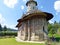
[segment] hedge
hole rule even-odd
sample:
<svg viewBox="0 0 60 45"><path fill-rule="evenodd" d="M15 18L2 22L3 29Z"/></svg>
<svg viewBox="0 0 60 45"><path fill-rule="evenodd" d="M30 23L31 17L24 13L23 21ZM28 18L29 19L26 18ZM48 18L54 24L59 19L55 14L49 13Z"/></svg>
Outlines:
<svg viewBox="0 0 60 45"><path fill-rule="evenodd" d="M17 36L17 32L11 32L13 31L7 32L9 31L5 32L0 32L0 36Z"/></svg>

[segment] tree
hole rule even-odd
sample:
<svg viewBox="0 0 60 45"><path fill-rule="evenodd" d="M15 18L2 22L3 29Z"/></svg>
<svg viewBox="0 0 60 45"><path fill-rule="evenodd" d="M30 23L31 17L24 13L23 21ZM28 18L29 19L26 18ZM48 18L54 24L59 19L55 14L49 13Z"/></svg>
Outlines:
<svg viewBox="0 0 60 45"><path fill-rule="evenodd" d="M58 28L57 34L59 34L60 36L60 28Z"/></svg>
<svg viewBox="0 0 60 45"><path fill-rule="evenodd" d="M59 23L60 25L60 20Z"/></svg>
<svg viewBox="0 0 60 45"><path fill-rule="evenodd" d="M7 27L5 25L3 29L5 31L7 31Z"/></svg>
<svg viewBox="0 0 60 45"><path fill-rule="evenodd" d="M59 22L59 29L60 27L60 20Z"/></svg>
<svg viewBox="0 0 60 45"><path fill-rule="evenodd" d="M58 22L54 21L54 25L55 24Z"/></svg>
<svg viewBox="0 0 60 45"><path fill-rule="evenodd" d="M2 27L0 23L0 31L2 31Z"/></svg>
<svg viewBox="0 0 60 45"><path fill-rule="evenodd" d="M53 26L55 31L57 32L57 31L59 27L59 23L55 21Z"/></svg>
<svg viewBox="0 0 60 45"><path fill-rule="evenodd" d="M51 28L50 33L50 34L54 35L52 34L56 34L56 32L54 28Z"/></svg>
<svg viewBox="0 0 60 45"><path fill-rule="evenodd" d="M52 27L53 27L52 24L48 23L48 31L49 33Z"/></svg>

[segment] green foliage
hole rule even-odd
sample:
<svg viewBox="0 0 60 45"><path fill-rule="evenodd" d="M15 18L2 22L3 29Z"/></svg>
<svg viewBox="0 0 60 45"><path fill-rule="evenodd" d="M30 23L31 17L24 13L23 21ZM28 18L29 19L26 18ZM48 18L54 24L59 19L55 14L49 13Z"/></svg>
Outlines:
<svg viewBox="0 0 60 45"><path fill-rule="evenodd" d="M7 31L7 27L5 25L3 29L5 31Z"/></svg>
<svg viewBox="0 0 60 45"><path fill-rule="evenodd" d="M54 29L55 28L51 28L50 32L48 33L53 34L57 33L56 32Z"/></svg>
<svg viewBox="0 0 60 45"><path fill-rule="evenodd" d="M0 26L0 36L17 36L17 30L9 28L8 29L5 25L2 29L1 23Z"/></svg>
<svg viewBox="0 0 60 45"><path fill-rule="evenodd" d="M48 32L52 34L58 33L57 32L60 27L60 23L59 23L55 21L53 24L50 24L49 22L48 27Z"/></svg>
<svg viewBox="0 0 60 45"><path fill-rule="evenodd" d="M0 23L0 31L2 31L2 27Z"/></svg>
<svg viewBox="0 0 60 45"><path fill-rule="evenodd" d="M60 34L60 21L59 23L55 21L53 24L50 24L49 22L48 26L48 30L49 34L48 35L49 37L53 37L54 35L54 37L58 36L59 38Z"/></svg>
<svg viewBox="0 0 60 45"><path fill-rule="evenodd" d="M60 32L60 28L58 28L59 33Z"/></svg>
<svg viewBox="0 0 60 45"><path fill-rule="evenodd" d="M51 26L53 25L49 23L48 26L48 33L50 31L53 26Z"/></svg>
<svg viewBox="0 0 60 45"><path fill-rule="evenodd" d="M0 31L0 36L17 36L17 32L11 31L2 31L1 33Z"/></svg>

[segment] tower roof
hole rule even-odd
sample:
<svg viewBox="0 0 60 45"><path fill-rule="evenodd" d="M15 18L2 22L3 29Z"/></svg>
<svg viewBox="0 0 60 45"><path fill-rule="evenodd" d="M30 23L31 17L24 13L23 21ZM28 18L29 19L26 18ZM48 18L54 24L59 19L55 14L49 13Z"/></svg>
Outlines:
<svg viewBox="0 0 60 45"><path fill-rule="evenodd" d="M31 17L35 17L46 18L47 21L53 18L53 15L51 13L43 12L34 12L36 13L31 13L27 15L22 18L17 20L19 23L15 26L18 27L19 27L23 21L31 19Z"/></svg>
<svg viewBox="0 0 60 45"><path fill-rule="evenodd" d="M28 0L30 1L27 1L26 5L27 7L29 3L34 2L36 5L37 7L37 2L33 0Z"/></svg>

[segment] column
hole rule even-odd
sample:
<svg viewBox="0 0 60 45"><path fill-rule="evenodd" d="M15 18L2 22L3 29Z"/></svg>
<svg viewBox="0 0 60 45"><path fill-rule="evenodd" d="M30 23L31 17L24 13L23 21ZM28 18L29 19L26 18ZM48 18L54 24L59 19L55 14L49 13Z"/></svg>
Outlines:
<svg viewBox="0 0 60 45"><path fill-rule="evenodd" d="M31 39L31 35L30 32L31 34L30 27L30 21L28 19L28 38L29 42Z"/></svg>
<svg viewBox="0 0 60 45"><path fill-rule="evenodd" d="M35 30L34 23L35 23L33 18L32 23L33 24L32 27L33 27L32 30L33 30L31 40L34 41L35 39Z"/></svg>
<svg viewBox="0 0 60 45"><path fill-rule="evenodd" d="M24 40L26 40L26 23L24 23Z"/></svg>
<svg viewBox="0 0 60 45"><path fill-rule="evenodd" d="M44 40L47 40L47 30L45 26L43 27L44 35Z"/></svg>

